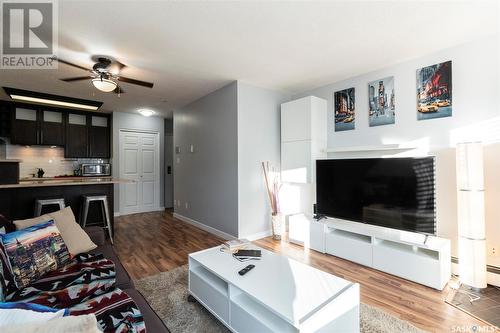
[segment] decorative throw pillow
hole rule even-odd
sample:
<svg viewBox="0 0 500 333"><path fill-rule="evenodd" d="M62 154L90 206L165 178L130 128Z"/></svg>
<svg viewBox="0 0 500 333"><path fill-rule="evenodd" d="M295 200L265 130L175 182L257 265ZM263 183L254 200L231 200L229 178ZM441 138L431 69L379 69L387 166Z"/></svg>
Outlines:
<svg viewBox="0 0 500 333"><path fill-rule="evenodd" d="M55 309L34 303L18 302L13 302L1 303L0 301L0 327L3 331L6 327L4 326L44 322L56 318L58 318L69 315L69 309Z"/></svg>
<svg viewBox="0 0 500 333"><path fill-rule="evenodd" d="M17 290L12 272L10 271L8 263L8 258L2 245L0 241L0 301L3 302L6 296L12 292Z"/></svg>
<svg viewBox="0 0 500 333"><path fill-rule="evenodd" d="M6 327L2 327L2 333L60 333L101 333L101 331L98 327L96 316L93 314L85 314L87 315L69 316L52 319L45 322L39 322L28 324L10 326Z"/></svg>
<svg viewBox="0 0 500 333"><path fill-rule="evenodd" d="M8 258L9 268L14 277L15 284L19 290L36 281L46 273L64 266L70 262L70 258L68 250L59 231L55 225L54 221L50 220L27 228L22 230L0 235L3 248Z"/></svg>
<svg viewBox="0 0 500 333"><path fill-rule="evenodd" d="M76 221L71 207L66 207L64 209L51 213L30 219L14 221L15 227L19 230L35 225L43 221L53 219L64 241L68 248L69 253L73 256L95 249L97 245L93 243L88 235L80 226Z"/></svg>

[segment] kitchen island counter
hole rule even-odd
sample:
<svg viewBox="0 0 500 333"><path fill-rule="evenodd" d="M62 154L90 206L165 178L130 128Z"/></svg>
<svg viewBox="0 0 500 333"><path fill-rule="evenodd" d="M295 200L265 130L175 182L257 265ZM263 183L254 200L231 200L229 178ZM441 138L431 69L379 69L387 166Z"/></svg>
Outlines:
<svg viewBox="0 0 500 333"><path fill-rule="evenodd" d="M60 177L62 178L21 180L19 184L12 184L0 185L0 213L9 219L14 220L32 218L34 215L35 201L38 199L63 198L66 205L71 207L78 223L80 221L80 217L83 195L106 195L109 209L112 228L114 228L114 200L115 184L127 183L132 181L108 177ZM91 205L89 212L88 219L88 223L96 223L103 220L102 213L97 205Z"/></svg>
<svg viewBox="0 0 500 333"><path fill-rule="evenodd" d="M0 189L15 188L41 187L56 186L94 185L101 184L118 184L122 183L133 182L131 180L109 177L55 177L53 178L33 178L21 179L18 184L6 184L0 185Z"/></svg>

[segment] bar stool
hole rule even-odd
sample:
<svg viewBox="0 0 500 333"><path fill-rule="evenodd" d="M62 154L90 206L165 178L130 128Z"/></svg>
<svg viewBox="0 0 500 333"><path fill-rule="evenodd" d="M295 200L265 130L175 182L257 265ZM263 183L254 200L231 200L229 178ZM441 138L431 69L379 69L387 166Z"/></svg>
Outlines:
<svg viewBox="0 0 500 333"><path fill-rule="evenodd" d="M35 209L34 216L37 217L41 215L42 210L44 206L53 205L58 205L60 210L64 209L65 207L65 202L63 198L54 198L50 199L36 199L35 202Z"/></svg>
<svg viewBox="0 0 500 333"><path fill-rule="evenodd" d="M114 244L112 234L111 224L108 207L107 195L97 194L95 195L83 195L82 198L81 215L80 224L84 227L86 226L87 222L88 213L91 202L97 202L100 206L103 219L102 224L103 224L102 228L107 229L110 239L111 243Z"/></svg>

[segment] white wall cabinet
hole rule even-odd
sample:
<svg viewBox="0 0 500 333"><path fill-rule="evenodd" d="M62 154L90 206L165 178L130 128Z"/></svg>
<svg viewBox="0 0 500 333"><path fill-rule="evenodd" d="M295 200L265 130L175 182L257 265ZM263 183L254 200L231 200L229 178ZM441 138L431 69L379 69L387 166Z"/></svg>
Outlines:
<svg viewBox="0 0 500 333"><path fill-rule="evenodd" d="M317 97L310 96L281 104L281 177L283 182L300 183L313 183L315 178L315 160L321 158L326 158L327 134L327 101Z"/></svg>

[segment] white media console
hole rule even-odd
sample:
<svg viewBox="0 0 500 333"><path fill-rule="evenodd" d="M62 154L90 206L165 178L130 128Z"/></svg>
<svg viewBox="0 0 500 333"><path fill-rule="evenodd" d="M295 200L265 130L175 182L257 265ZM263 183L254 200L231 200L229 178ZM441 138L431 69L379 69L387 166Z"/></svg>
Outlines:
<svg viewBox="0 0 500 333"><path fill-rule="evenodd" d="M319 222L304 214L289 215L289 238L291 242L303 245L314 250L336 256L440 290L445 287L451 276L451 264L450 241L447 239L410 232L336 219L328 218Z"/></svg>

